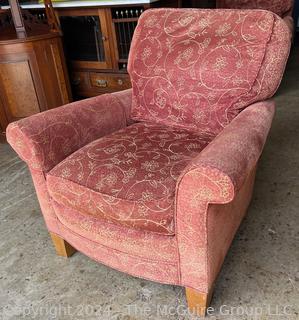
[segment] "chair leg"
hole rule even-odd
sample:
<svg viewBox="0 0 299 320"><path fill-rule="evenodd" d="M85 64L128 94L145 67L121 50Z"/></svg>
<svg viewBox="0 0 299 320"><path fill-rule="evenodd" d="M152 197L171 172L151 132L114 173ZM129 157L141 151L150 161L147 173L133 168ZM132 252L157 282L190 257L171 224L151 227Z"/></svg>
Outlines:
<svg viewBox="0 0 299 320"><path fill-rule="evenodd" d="M50 232L50 235L51 237L56 250L56 252L59 256L68 257L72 256L77 250L74 248L67 242L62 238L59 236L55 234Z"/></svg>
<svg viewBox="0 0 299 320"><path fill-rule="evenodd" d="M212 296L212 290L208 293L202 293L196 290L189 288L185 288L186 293L186 297L188 305L189 310L196 315L201 317L205 317L207 309L209 306Z"/></svg>

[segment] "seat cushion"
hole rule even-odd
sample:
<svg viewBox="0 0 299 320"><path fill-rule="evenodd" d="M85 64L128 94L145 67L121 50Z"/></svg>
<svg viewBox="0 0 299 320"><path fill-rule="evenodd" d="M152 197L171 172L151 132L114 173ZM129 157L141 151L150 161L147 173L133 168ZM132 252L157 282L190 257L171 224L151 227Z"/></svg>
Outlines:
<svg viewBox="0 0 299 320"><path fill-rule="evenodd" d="M58 203L77 210L83 214L103 219L132 228L140 229L158 233L170 235L174 234L174 202L176 182L180 174L190 160L194 157L211 141L212 137L182 129L167 127L156 124L137 123L119 131L90 143L71 155L51 170L47 175L47 184L50 195Z"/></svg>

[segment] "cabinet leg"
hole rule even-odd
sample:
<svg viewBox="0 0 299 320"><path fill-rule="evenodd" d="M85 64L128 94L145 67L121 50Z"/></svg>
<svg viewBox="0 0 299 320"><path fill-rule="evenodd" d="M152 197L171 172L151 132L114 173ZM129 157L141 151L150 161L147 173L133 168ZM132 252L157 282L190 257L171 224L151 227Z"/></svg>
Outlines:
<svg viewBox="0 0 299 320"><path fill-rule="evenodd" d="M196 315L201 317L205 317L207 308L208 308L212 297L212 290L208 293L202 293L196 290L189 288L185 288L186 293L186 297L188 305L189 310Z"/></svg>
<svg viewBox="0 0 299 320"><path fill-rule="evenodd" d="M73 255L76 251L76 249L74 248L67 242L62 238L59 236L55 234L50 232L50 235L52 239L52 241L55 247L57 255L65 257L69 257Z"/></svg>

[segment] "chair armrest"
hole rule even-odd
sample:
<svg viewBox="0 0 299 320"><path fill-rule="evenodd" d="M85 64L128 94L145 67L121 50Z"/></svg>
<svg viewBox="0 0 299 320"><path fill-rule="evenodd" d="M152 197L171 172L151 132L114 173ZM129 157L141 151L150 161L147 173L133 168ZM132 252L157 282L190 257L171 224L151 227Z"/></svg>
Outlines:
<svg viewBox="0 0 299 320"><path fill-rule="evenodd" d="M223 262L224 258L237 229L245 214L251 198L256 165L261 153L269 131L274 113L274 102L266 101L250 106L240 113L185 169L177 183L176 196L176 232L179 254L181 277L181 285L196 289L201 292L207 292L211 289Z"/></svg>
<svg viewBox="0 0 299 320"><path fill-rule="evenodd" d="M7 128L7 139L10 144L23 160L28 164L31 169L47 172L73 152L94 140L118 130L126 126L129 121L130 108L131 102L131 89L119 93L107 94L68 104L64 106L46 111L29 117L10 124Z"/></svg>
<svg viewBox="0 0 299 320"><path fill-rule="evenodd" d="M274 116L275 106L273 101L266 101L253 104L243 111L226 127L222 131L187 167L181 176L180 181L190 176L200 174L206 177L214 186L207 197L209 197L209 202L218 202L223 203L232 200L235 194L240 188L249 173L256 164L262 152ZM214 189L215 193L211 194Z"/></svg>

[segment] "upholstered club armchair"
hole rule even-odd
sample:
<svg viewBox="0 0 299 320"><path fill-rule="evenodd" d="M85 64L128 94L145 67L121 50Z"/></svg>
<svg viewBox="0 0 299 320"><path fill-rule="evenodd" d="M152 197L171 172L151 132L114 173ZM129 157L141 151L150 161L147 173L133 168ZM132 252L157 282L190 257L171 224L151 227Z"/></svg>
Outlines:
<svg viewBox="0 0 299 320"><path fill-rule="evenodd" d="M216 4L217 8L240 9L262 9L271 11L282 17L290 29L292 34L294 33L294 21L292 15L294 4L294 0L216 0Z"/></svg>
<svg viewBox="0 0 299 320"><path fill-rule="evenodd" d="M128 70L132 81L132 89L80 101L12 123L7 130L7 140L30 168L44 218L58 254L68 256L77 250L106 265L129 274L162 283L185 286L189 308L203 315L210 300L215 280L234 236L250 202L257 163L262 151L274 115L274 103L266 100L274 94L282 78L290 47L290 32L283 20L273 13L259 10L231 10L149 9L141 16L132 41Z"/></svg>

